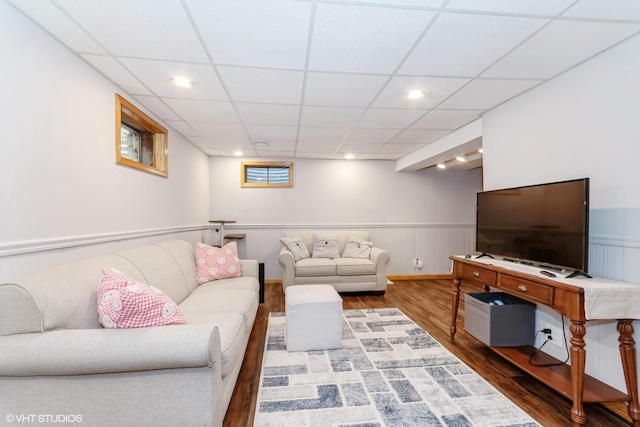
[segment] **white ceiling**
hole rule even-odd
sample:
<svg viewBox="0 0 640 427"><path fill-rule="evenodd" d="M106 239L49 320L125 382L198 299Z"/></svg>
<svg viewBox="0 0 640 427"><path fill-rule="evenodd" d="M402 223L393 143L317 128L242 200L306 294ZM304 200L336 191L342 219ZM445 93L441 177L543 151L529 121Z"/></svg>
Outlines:
<svg viewBox="0 0 640 427"><path fill-rule="evenodd" d="M316 0L7 0L119 87L210 156L230 156L238 149L249 157L340 158L352 152L356 159L398 159L475 120L485 112L640 32L640 0ZM193 87L185 89L174 86L169 80L178 74L192 79ZM426 99L407 100L403 93L416 87L428 91ZM256 147L253 140L269 140L266 148Z"/></svg>

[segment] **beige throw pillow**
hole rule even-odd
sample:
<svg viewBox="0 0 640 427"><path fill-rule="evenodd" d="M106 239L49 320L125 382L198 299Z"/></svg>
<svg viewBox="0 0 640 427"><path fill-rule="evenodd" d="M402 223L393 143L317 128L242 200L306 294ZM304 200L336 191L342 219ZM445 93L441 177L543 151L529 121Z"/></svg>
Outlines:
<svg viewBox="0 0 640 427"><path fill-rule="evenodd" d="M337 236L328 234L313 234L313 258L340 258L339 250L339 246Z"/></svg>
<svg viewBox="0 0 640 427"><path fill-rule="evenodd" d="M345 258L369 258L373 243L369 241L366 241L350 235L347 240L347 243L343 252L342 257Z"/></svg>
<svg viewBox="0 0 640 427"><path fill-rule="evenodd" d="M312 257L306 245L300 237L296 237L288 238L284 237L280 239L281 241L290 252L292 252L295 261L302 259Z"/></svg>

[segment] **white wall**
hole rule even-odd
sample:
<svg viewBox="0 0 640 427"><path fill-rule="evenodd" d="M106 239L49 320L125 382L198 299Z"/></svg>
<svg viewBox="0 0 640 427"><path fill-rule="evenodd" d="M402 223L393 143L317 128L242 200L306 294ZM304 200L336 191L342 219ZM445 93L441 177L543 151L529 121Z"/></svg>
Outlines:
<svg viewBox="0 0 640 427"><path fill-rule="evenodd" d="M282 277L277 258L281 245L279 240L284 230L296 228L355 228L368 230L375 244L391 252L390 274L437 274L450 272L449 255L470 252L474 249L475 195L481 185L481 170L461 171L441 171L434 169L411 172L395 172L395 162L294 159L294 186L290 188L240 188L241 159L212 157L210 161L211 187L211 219L237 220L237 224L227 227L224 231L247 232L246 242L240 244L241 249L245 245L248 256L265 262L266 278ZM421 258L426 266L421 270L414 269L411 262L415 257Z"/></svg>
<svg viewBox="0 0 640 427"><path fill-rule="evenodd" d="M589 272L596 275L640 284L640 205L638 186L640 179L640 96L640 36L632 39L528 93L488 113L483 117L484 173L485 190L586 177L590 177L590 235ZM625 390L619 359L615 322L587 322L587 372L621 390ZM558 314L542 310L540 318L553 318L559 326ZM564 358L564 354L551 347L549 351Z"/></svg>
<svg viewBox="0 0 640 427"><path fill-rule="evenodd" d="M130 102L135 100L96 72L4 2L0 2L0 81L4 82L0 99L0 126L2 130L0 164L0 281L53 262L50 254L16 255L67 244L70 240L80 244L138 236L143 229L145 242L154 234L184 232L195 239L205 231L193 233L193 226L206 224L208 220L209 200L208 162L207 156L173 131L169 129L169 179L163 178L115 164L115 93L122 93ZM65 250L54 259L76 257L75 250ZM125 247L141 243L136 238L115 246ZM91 249L98 252L114 249L111 243L108 249Z"/></svg>

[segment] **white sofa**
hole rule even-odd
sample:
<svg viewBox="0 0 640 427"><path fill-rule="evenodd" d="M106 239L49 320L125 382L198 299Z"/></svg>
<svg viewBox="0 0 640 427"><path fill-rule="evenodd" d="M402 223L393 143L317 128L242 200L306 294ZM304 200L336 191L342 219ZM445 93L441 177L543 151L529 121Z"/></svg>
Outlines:
<svg viewBox="0 0 640 427"><path fill-rule="evenodd" d="M375 292L382 295L387 289L386 267L390 259L390 252L373 246L368 259L360 258L316 258L312 257L296 260L292 252L283 245L279 255L279 261L282 268L283 278L283 289L293 285L324 284L332 285L339 292ZM342 256L349 235L370 242L370 236L368 232L361 230L309 230L305 229L285 231L285 238L300 237L312 255L313 253L313 234L334 235L338 238L339 252Z"/></svg>
<svg viewBox="0 0 640 427"><path fill-rule="evenodd" d="M176 240L136 248L59 266L31 274L0 285L0 414L18 414L49 414L81 417L82 426L221 426L240 370L258 307L258 262L253 260L241 260L242 277L219 280L197 285L194 246L186 241ZM96 297L103 267L112 267L139 281L160 289L179 305L187 324L129 329L103 329L99 323Z"/></svg>

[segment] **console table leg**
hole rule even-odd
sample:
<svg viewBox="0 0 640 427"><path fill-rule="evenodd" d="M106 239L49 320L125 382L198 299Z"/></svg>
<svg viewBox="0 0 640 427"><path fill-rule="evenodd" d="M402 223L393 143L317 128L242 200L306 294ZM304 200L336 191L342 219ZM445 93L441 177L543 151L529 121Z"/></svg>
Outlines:
<svg viewBox="0 0 640 427"><path fill-rule="evenodd" d="M450 337L453 342L457 330L456 328L457 314L459 305L460 293L460 288L461 282L459 278L455 277L453 278L452 297L452 308L450 330Z"/></svg>
<svg viewBox="0 0 640 427"><path fill-rule="evenodd" d="M571 416L574 426L581 426L585 424L586 420L586 416L583 405L585 366L586 356L584 337L586 333L585 323L573 320L572 319L570 329L572 334L570 351L571 363L572 387L573 406L571 412Z"/></svg>
<svg viewBox="0 0 640 427"><path fill-rule="evenodd" d="M631 319L618 319L617 329L619 333L619 346L626 385L628 394L630 399L628 407L628 412L633 422L634 427L640 427L640 405L638 401L638 389L637 376L636 355L635 342L633 338L634 328Z"/></svg>

